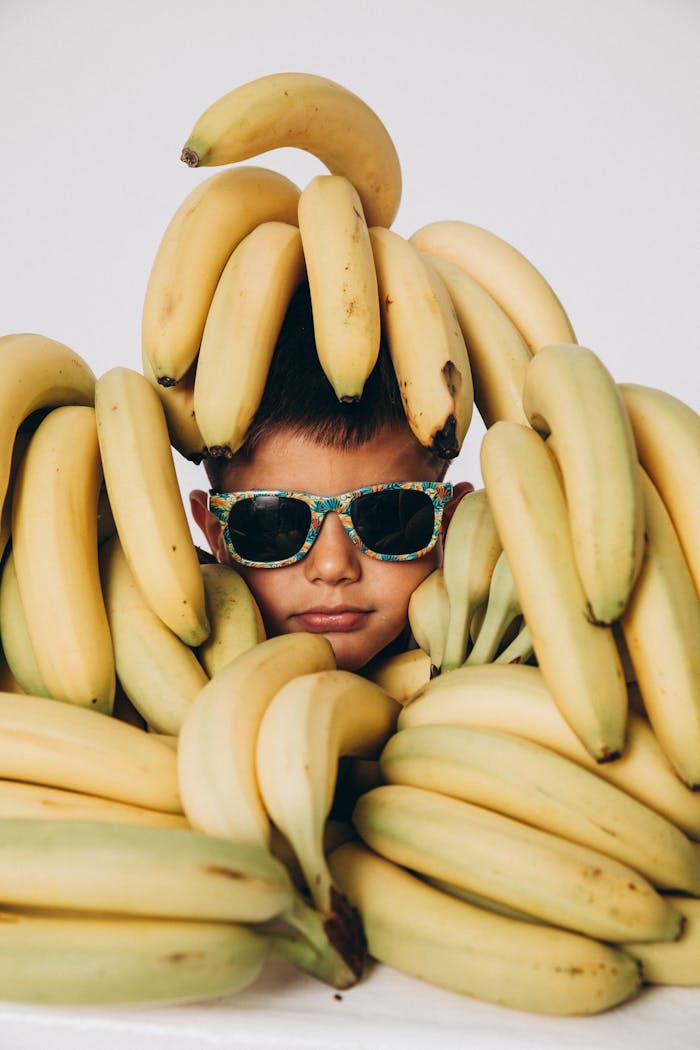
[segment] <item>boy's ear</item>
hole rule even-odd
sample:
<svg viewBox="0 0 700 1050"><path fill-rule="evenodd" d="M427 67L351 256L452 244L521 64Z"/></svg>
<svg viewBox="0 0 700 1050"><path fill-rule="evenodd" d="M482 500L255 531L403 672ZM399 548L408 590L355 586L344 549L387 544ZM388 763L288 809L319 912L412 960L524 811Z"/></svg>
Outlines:
<svg viewBox="0 0 700 1050"><path fill-rule="evenodd" d="M225 563L229 561L222 528L217 519L208 508L207 492L200 490L192 490L189 497L191 514L195 522L204 535L211 551L219 562Z"/></svg>
<svg viewBox="0 0 700 1050"><path fill-rule="evenodd" d="M452 517L459 503L466 495L474 490L473 484L469 482L459 482L455 484L452 498L445 508L443 514L441 533L444 539Z"/></svg>

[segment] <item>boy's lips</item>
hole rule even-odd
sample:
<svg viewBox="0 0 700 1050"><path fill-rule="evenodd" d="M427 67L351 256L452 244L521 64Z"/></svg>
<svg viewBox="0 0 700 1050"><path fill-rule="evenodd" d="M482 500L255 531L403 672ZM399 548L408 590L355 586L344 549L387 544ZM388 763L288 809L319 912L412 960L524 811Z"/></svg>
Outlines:
<svg viewBox="0 0 700 1050"><path fill-rule="evenodd" d="M350 631L358 628L369 614L369 610L346 606L336 606L334 607L316 607L294 615L293 619L297 621L306 630L313 633L324 633Z"/></svg>

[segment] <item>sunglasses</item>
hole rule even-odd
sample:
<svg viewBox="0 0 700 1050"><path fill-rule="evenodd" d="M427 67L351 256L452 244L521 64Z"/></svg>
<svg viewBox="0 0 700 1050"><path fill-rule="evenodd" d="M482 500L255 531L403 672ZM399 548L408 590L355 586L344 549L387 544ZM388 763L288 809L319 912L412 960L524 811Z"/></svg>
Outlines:
<svg viewBox="0 0 700 1050"><path fill-rule="evenodd" d="M220 522L229 553L237 563L258 568L278 568L299 562L309 551L319 533L326 514L335 512L353 543L367 556L386 561L406 561L422 557L434 547L440 534L443 512L452 495L451 483L426 482L393 482L356 489L337 496L322 496L282 490L252 490L236 492L209 492L209 508Z"/></svg>

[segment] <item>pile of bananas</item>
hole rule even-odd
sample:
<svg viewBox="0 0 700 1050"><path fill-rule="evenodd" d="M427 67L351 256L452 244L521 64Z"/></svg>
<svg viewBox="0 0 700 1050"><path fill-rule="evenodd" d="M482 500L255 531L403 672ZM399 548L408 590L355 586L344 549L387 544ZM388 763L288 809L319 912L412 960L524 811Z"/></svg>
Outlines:
<svg viewBox="0 0 700 1050"><path fill-rule="evenodd" d="M450 990L521 1010L588 1015L627 1001L646 983L700 984L700 474L700 415L668 392L615 382L593 350L580 346L555 292L527 259L504 240L468 222L435 222L406 239L391 229L400 200L401 176L394 146L377 116L356 96L322 77L283 73L231 91L202 115L182 152L187 164L226 166L191 192L171 221L157 253L144 300L142 373L119 365L97 377L75 351L45 336L17 333L0 338L0 642L0 995L31 1002L174 1002L231 994L253 982L273 955L339 989L360 980L369 957ZM173 457L231 456L240 447L262 395L274 345L295 288L309 281L320 364L340 400L360 399L384 332L412 430L421 443L447 459L458 454L475 405L487 428L481 449L484 486L460 501L447 532L443 563L412 596L408 615L419 648L376 663L361 674L338 670L328 641L310 633L267 638L252 594L233 568L201 563L186 520ZM276 171L235 163L282 146L306 148L330 169L301 191Z"/></svg>

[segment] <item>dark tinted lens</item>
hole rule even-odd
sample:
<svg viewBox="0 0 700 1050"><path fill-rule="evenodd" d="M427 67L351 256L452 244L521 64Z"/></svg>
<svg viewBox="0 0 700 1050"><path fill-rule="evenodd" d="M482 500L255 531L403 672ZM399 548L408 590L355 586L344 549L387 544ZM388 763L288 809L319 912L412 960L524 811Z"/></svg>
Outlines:
<svg viewBox="0 0 700 1050"><path fill-rule="evenodd" d="M394 489L361 495L351 503L351 516L356 530L365 545L376 553L394 555L414 553L426 547L432 538L434 526L434 510L432 501L426 493L420 490L404 489Z"/></svg>
<svg viewBox="0 0 700 1050"><path fill-rule="evenodd" d="M281 561L294 556L303 546L310 528L311 514L309 507L301 501L290 497L265 496L252 497L235 503L229 513L228 524L231 541L237 553L247 560L261 562Z"/></svg>

